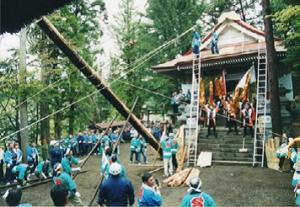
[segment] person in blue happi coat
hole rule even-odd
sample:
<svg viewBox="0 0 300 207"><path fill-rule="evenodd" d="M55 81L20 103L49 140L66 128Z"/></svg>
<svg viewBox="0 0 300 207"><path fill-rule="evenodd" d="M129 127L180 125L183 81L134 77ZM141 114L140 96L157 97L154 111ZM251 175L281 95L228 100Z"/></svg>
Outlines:
<svg viewBox="0 0 300 207"><path fill-rule="evenodd" d="M12 172L17 179L19 185L25 185L28 178L28 173L30 170L30 168L28 164L19 164L17 165L12 168Z"/></svg>
<svg viewBox="0 0 300 207"><path fill-rule="evenodd" d="M189 184L188 194L184 196L181 203L181 207L192 207L196 206L211 207L215 207L216 205L216 204L213 198L208 194L202 191L201 186L202 188L202 183L199 177L194 177L190 179Z"/></svg>
<svg viewBox="0 0 300 207"><path fill-rule="evenodd" d="M52 169L51 166L50 161L51 160L47 159L43 161L40 161L35 170L35 174L38 178L43 179L45 179L49 177L50 176L51 176Z"/></svg>
<svg viewBox="0 0 300 207"><path fill-rule="evenodd" d="M62 167L64 172L69 173L67 174L71 175L71 173L75 171L79 171L81 170L80 167L76 168L72 168L72 165L77 165L82 161L78 160L75 156L74 158L72 151L69 149L67 149L64 157L63 157L61 161Z"/></svg>
<svg viewBox="0 0 300 207"><path fill-rule="evenodd" d="M59 143L60 142L54 141L54 146L51 148L50 153L51 166L53 167L55 164L60 163L63 157L63 149L60 148Z"/></svg>
<svg viewBox="0 0 300 207"><path fill-rule="evenodd" d="M4 162L6 166L5 178L8 185L9 184L14 180L13 174L12 172L12 168L16 165L17 155L14 150L13 143L9 143L8 145L8 149L5 151L4 156Z"/></svg>
<svg viewBox="0 0 300 207"><path fill-rule="evenodd" d="M56 171L56 176L52 178L55 185L62 185L68 190L69 194L69 201L75 206L84 206L84 205L80 197L80 193L77 190L77 186L75 182L69 174L63 171L62 165L59 163L57 163L54 167L55 173Z"/></svg>
<svg viewBox="0 0 300 207"><path fill-rule="evenodd" d="M214 31L212 34L211 45L211 50L212 54L219 54L218 43L218 36L217 32Z"/></svg>
<svg viewBox="0 0 300 207"><path fill-rule="evenodd" d="M31 168L32 169L31 173L33 173L33 171L37 165L38 163L38 151L36 147L36 144L35 143L31 143L31 145L27 147L26 154L27 152L27 163Z"/></svg>
<svg viewBox="0 0 300 207"><path fill-rule="evenodd" d="M192 50L193 54L194 54L198 55L200 51L201 40L200 36L198 32L194 31L192 37L193 35L192 44Z"/></svg>
<svg viewBox="0 0 300 207"><path fill-rule="evenodd" d="M138 193L138 206L141 207L157 207L162 205L162 197L159 189L160 189L159 183L157 182L156 184L155 179L151 173L146 172L142 177L142 181L143 183Z"/></svg>
<svg viewBox="0 0 300 207"><path fill-rule="evenodd" d="M17 143L14 144L14 149L17 156L16 163L16 164L20 164L22 161L23 156L21 155L23 155L21 149L20 151L19 144Z"/></svg>

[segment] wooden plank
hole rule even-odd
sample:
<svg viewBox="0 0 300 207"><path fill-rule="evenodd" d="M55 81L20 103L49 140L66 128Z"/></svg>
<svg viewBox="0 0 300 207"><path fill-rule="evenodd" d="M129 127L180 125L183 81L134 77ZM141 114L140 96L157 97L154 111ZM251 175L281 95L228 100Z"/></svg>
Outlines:
<svg viewBox="0 0 300 207"><path fill-rule="evenodd" d="M197 166L204 167L210 167L212 163L212 152L201 152L199 156L198 155Z"/></svg>
<svg viewBox="0 0 300 207"><path fill-rule="evenodd" d="M38 23L40 27L48 36L64 53L77 68L77 69L81 71L85 76L114 107L118 110L120 114L126 118L130 115L130 110L113 92L101 79L97 72L89 65L87 63L70 45L58 31L55 27L47 18L43 17ZM132 126L146 139L148 143L158 151L162 156L162 150L157 141L154 137L145 127L137 117L133 113L130 117L129 121Z"/></svg>

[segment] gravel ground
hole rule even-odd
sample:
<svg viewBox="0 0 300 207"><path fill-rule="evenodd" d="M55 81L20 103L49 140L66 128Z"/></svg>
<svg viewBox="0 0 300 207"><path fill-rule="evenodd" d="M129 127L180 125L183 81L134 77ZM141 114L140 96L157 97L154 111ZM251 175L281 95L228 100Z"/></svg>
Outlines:
<svg viewBox="0 0 300 207"><path fill-rule="evenodd" d="M225 165L215 165L209 168L204 168L200 169L200 176L202 180L202 189L214 198L218 206L294 206L293 190L290 185L292 173L282 173L265 168L254 168L247 166ZM85 204L89 203L95 191L100 178L99 171L100 157L96 156L92 156L83 169L90 171L77 176L76 181L78 189ZM31 203L35 206L51 206L52 202L49 194L51 185L52 184L48 183L43 185L24 190L22 201L24 202ZM141 184L141 176L143 172L156 169L152 167L138 166L128 165L129 152L128 154L129 144L126 143L121 145L121 158L126 169L128 178L133 182L136 194ZM182 198L186 194L187 187L183 187L171 188L162 186L163 206L179 206ZM162 181L162 170L153 174ZM153 152L149 152L150 161L154 159L155 155ZM1 200L0 205L6 205ZM160 162L155 163L160 165Z"/></svg>

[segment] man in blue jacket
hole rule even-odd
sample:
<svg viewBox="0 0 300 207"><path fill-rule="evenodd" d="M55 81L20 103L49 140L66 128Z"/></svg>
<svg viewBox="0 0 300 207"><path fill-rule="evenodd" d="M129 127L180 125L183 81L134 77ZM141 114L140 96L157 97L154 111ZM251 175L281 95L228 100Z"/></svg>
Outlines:
<svg viewBox="0 0 300 207"><path fill-rule="evenodd" d="M184 196L184 197L181 203L181 207L190 207L197 206L210 207L214 207L216 206L215 202L211 196L201 190L202 183L199 177L193 177L192 179L191 177L189 184L190 188L188 190L188 194Z"/></svg>
<svg viewBox="0 0 300 207"><path fill-rule="evenodd" d="M105 205L109 207L110 206L128 206L128 203L131 207L134 203L134 190L132 184L129 180L124 177L121 177L120 174L122 169L121 165L117 163L113 163L110 167L109 171L110 175L109 179L104 180L102 184L99 189L98 199L97 203L101 206Z"/></svg>
<svg viewBox="0 0 300 207"><path fill-rule="evenodd" d="M155 183L155 180L151 173L146 172L142 177L142 182L143 182L142 186L139 191L138 196L138 206L141 207L157 207L162 205L162 198L159 189L159 185Z"/></svg>
<svg viewBox="0 0 300 207"><path fill-rule="evenodd" d="M60 163L63 157L63 149L60 148L59 143L60 142L55 142L54 147L50 150L51 166L53 167L56 163Z"/></svg>

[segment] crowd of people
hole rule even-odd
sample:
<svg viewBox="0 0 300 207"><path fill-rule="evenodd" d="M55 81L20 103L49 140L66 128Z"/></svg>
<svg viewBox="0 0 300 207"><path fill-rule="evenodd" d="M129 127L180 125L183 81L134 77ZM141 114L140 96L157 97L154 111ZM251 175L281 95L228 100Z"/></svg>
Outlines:
<svg viewBox="0 0 300 207"><path fill-rule="evenodd" d="M217 134L216 127L221 117L225 118L225 126L228 130L227 133L229 134L232 132L239 134L238 130L239 126L243 128L243 136L245 137L249 135L252 137L254 136L254 127L256 115L256 102L255 97L251 103L248 99L242 100L237 103L231 95L228 95L223 97L214 97L211 102L207 100L205 105L200 106L199 115L199 124L203 124L203 127L207 127L207 133L206 137L211 136L211 130L213 130L213 134L217 139ZM172 96L171 103L172 108L174 113L179 113L178 109L181 104L185 104L190 103L186 100L190 100L190 96L184 95L180 89L181 93L174 92Z"/></svg>
<svg viewBox="0 0 300 207"><path fill-rule="evenodd" d="M19 186L23 186L34 176L42 180L50 177L53 181L53 185L50 191L50 195L55 206L66 206L69 204L76 206L84 206L73 175L80 170L79 164L83 162L85 158L81 160L74 156L84 156L90 154L101 155L100 173L103 177L103 181L98 191L98 196L97 203L101 206L122 206L133 205L136 200L139 206L161 206L163 202L162 196L160 192L161 187L158 180L154 178L151 173L145 173L141 178L142 184L136 195L134 188L131 182L127 177L125 168L119 159L120 153L118 149L119 144L125 137L127 133L120 134L120 130L110 130L100 133L96 131L88 131L80 132L75 136L71 135L63 139L56 141L51 141L50 148L49 158L41 160L36 144L32 143L27 149L27 162L22 164L22 153L17 142L8 143L6 151L2 151L3 159L1 163L5 166L5 176L2 176L3 183L9 184L17 181ZM177 163L176 156L178 145L173 133L172 125L169 123L150 123L147 127L150 132L157 137L161 144L163 151L164 176L171 176L177 167ZM140 156L144 157L143 162L147 164L147 144L144 138L134 129L128 128L130 132L130 161L133 161L133 155L135 155L135 161L140 163ZM194 203L199 197L202 203L205 198L205 201L215 205L213 199L209 196L201 192L201 181L199 179L191 181L188 195L183 198L182 206L186 206L187 200L193 200ZM9 206L32 206L29 204L21 204L22 191L19 187L16 189L9 189L3 197ZM96 142L100 142L99 146L95 147ZM3 168L1 168L3 174Z"/></svg>

